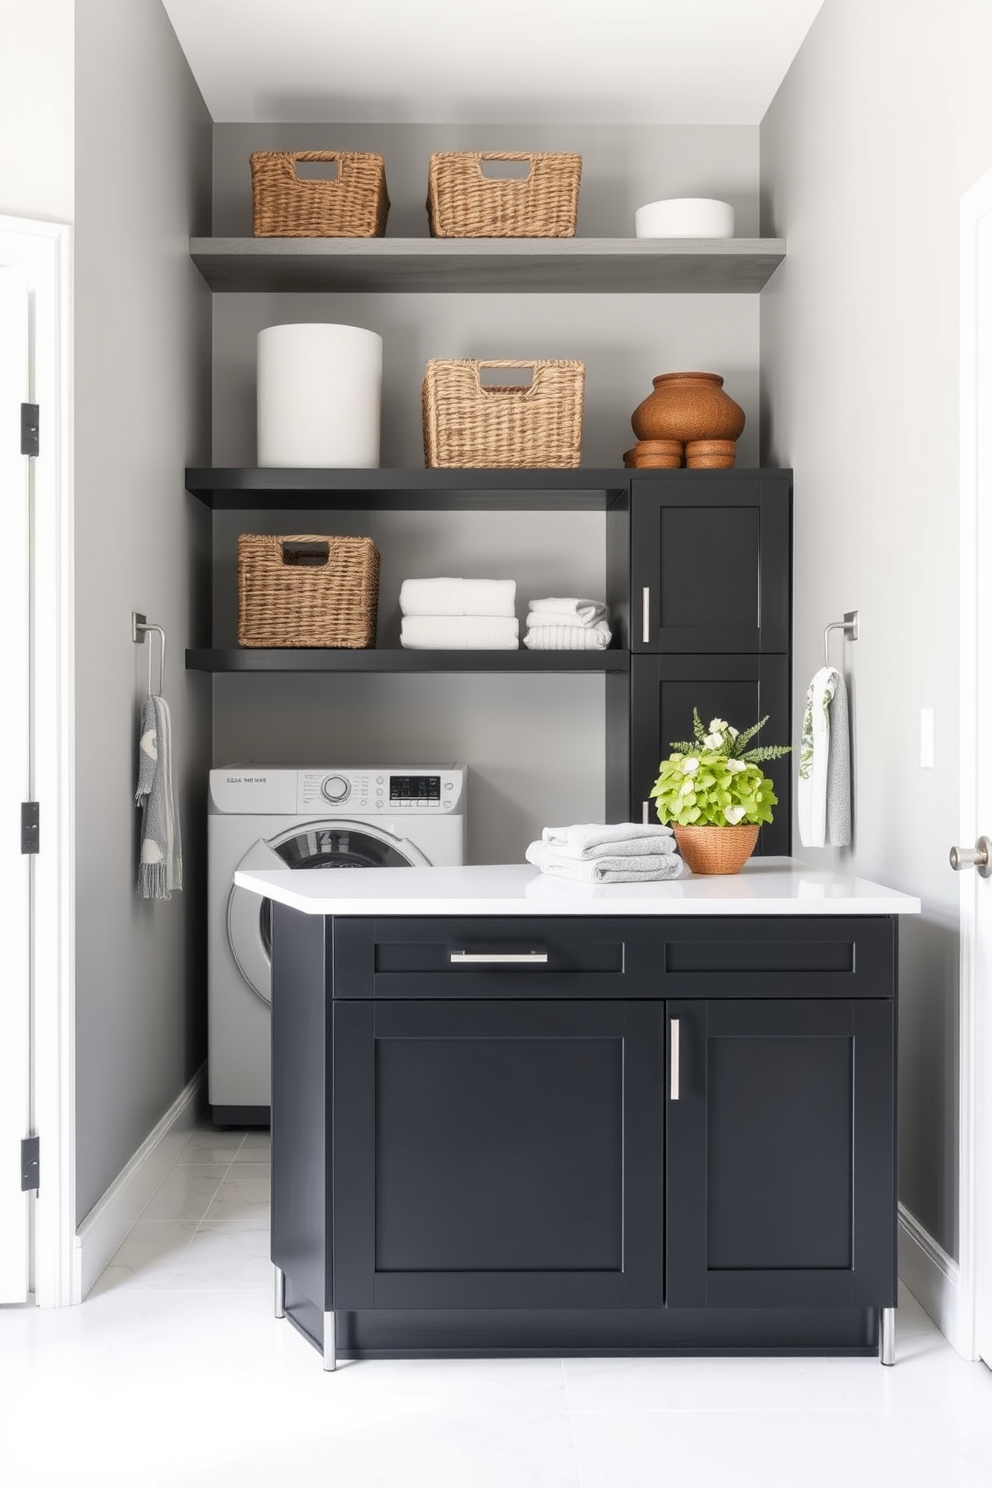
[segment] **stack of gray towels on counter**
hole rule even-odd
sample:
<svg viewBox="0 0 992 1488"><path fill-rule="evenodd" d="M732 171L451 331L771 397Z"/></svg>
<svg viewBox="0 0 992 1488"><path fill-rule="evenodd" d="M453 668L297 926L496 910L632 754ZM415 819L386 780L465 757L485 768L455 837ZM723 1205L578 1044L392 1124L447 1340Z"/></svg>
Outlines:
<svg viewBox="0 0 992 1488"><path fill-rule="evenodd" d="M403 580L399 595L401 615L400 645L412 649L473 650L515 650L519 648L519 622L516 616L516 582L511 579L472 579L440 577ZM553 597L530 600L523 645L534 650L602 650L611 642L608 607L601 601L576 597Z"/></svg>
<svg viewBox="0 0 992 1488"><path fill-rule="evenodd" d="M635 883L679 878L685 871L684 860L678 855L672 829L666 826L627 822L615 824L579 824L563 827L545 827L540 840L530 843L525 852L526 860L540 869L542 873L586 883Z"/></svg>

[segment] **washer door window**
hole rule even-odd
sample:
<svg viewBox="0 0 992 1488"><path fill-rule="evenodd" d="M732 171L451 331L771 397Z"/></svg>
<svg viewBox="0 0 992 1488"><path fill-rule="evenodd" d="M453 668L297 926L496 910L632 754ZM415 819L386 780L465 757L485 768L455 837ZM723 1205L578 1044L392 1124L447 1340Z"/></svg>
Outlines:
<svg viewBox="0 0 992 1488"><path fill-rule="evenodd" d="M284 868L408 867L429 865L429 860L411 843L357 822L342 820L331 823L317 822L293 827L275 837L255 843L238 864L238 869L249 870ZM271 1002L271 900L233 885L228 902L228 931L230 947L240 973L251 990L268 1006Z"/></svg>

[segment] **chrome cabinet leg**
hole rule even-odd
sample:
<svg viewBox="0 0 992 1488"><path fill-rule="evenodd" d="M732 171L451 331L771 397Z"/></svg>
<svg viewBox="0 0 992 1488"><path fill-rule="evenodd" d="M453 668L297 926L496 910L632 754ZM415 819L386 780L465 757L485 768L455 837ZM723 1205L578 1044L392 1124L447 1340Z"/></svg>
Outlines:
<svg viewBox="0 0 992 1488"><path fill-rule="evenodd" d="M880 1363L884 1366L893 1366L895 1362L895 1331L896 1309L892 1307L880 1309Z"/></svg>
<svg viewBox="0 0 992 1488"><path fill-rule="evenodd" d="M274 1266L274 1317L280 1319L285 1317L285 1273L279 1268Z"/></svg>
<svg viewBox="0 0 992 1488"><path fill-rule="evenodd" d="M323 1312L323 1368L325 1372L331 1372L336 1370L335 1312Z"/></svg>

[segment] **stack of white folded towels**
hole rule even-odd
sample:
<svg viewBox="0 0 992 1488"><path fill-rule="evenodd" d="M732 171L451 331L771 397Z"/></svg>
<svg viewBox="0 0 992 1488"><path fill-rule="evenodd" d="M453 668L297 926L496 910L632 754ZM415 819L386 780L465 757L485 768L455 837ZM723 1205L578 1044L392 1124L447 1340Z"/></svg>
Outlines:
<svg viewBox="0 0 992 1488"><path fill-rule="evenodd" d="M672 829L666 826L627 822L616 824L580 824L564 827L543 828L542 839L529 844L524 857L546 874L589 883L634 883L678 878L684 873L684 864L677 852Z"/></svg>
<svg viewBox="0 0 992 1488"><path fill-rule="evenodd" d="M597 650L608 648L611 638L608 607L604 602L584 598L551 597L530 601L525 627L524 646L533 649L574 650L589 649Z"/></svg>
<svg viewBox="0 0 992 1488"><path fill-rule="evenodd" d="M514 580L439 577L427 579L406 579L401 586L399 600L402 615L400 645L412 649L479 650L519 649L519 624L515 612L516 584Z"/></svg>

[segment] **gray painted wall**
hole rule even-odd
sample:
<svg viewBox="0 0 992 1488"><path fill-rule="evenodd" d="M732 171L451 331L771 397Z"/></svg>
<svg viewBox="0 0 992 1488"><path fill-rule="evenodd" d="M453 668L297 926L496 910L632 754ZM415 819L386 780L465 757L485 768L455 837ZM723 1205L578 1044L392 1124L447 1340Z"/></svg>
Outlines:
<svg viewBox="0 0 992 1488"><path fill-rule="evenodd" d="M901 973L901 1199L952 1257L958 1250L957 1101L958 1083L957 885L946 858L958 830L957 725L958 206L960 195L992 165L992 100L985 75L992 42L992 8L980 0L936 8L927 0L827 0L761 127L763 231L787 237L789 255L760 298L766 461L796 469L795 696L800 707L808 677L822 662L822 626L857 606L863 635L845 654L854 707L856 836L851 852L807 852L923 897L924 916L903 922ZM923 706L936 710L936 769L919 767L919 717Z"/></svg>
<svg viewBox="0 0 992 1488"><path fill-rule="evenodd" d="M0 0L0 213L57 221L71 221L73 216L74 0Z"/></svg>
<svg viewBox="0 0 992 1488"><path fill-rule="evenodd" d="M205 1053L203 776L209 762L209 687L183 670L183 649L202 624L208 598L209 518L183 491L183 463L209 460L210 293L188 260L187 235L210 230L211 123L159 0L105 0L76 9L75 453L77 774L77 1217L84 1217L198 1068ZM139 902L134 892L138 815L134 806L137 724L146 678L146 651L130 642L130 614L135 608L166 628L170 650L165 692L172 710L175 776L185 848L186 889L169 901Z"/></svg>
<svg viewBox="0 0 992 1488"><path fill-rule="evenodd" d="M661 371L696 367L721 371L749 420L738 450L740 464L758 463L758 296L217 294L214 298L213 458L217 465L255 462L255 343L260 328L287 321L326 320L367 326L385 339L381 464L398 467L423 465L420 392L425 362L431 357L575 357L587 363L582 462L617 467L633 441L629 416ZM469 861L520 861L525 845L549 822L601 819L604 812L604 685L601 677L472 677L221 678L214 681L214 760L301 763L467 763L470 770ZM635 207L667 195L715 195L735 204L739 236L758 230L758 130L745 128L637 129L616 127L278 126L218 125L214 131L214 232L251 235L250 152L255 149L342 148L382 152L392 206L386 236L426 236L427 161L432 150L459 148L578 150L584 159L577 228L579 235L632 236ZM379 645L398 644L398 587L404 577L449 574L516 578L520 621L530 599L554 593L602 595L605 589L604 520L600 515L346 513L324 519L282 511L251 516L218 514L213 522L219 579L215 592L215 644L231 644L236 627L235 550L238 531L365 533L381 548Z"/></svg>

